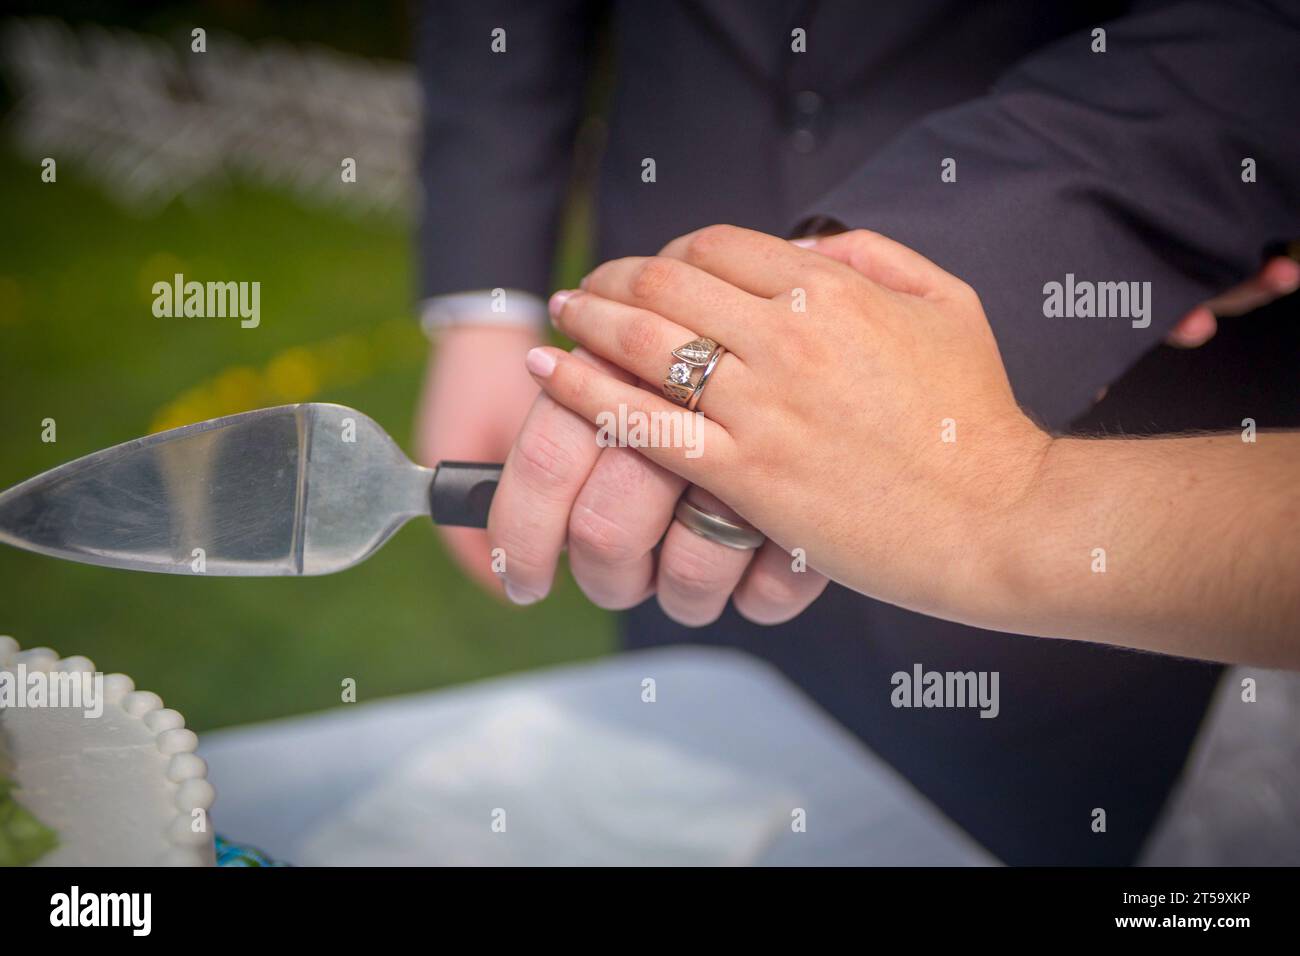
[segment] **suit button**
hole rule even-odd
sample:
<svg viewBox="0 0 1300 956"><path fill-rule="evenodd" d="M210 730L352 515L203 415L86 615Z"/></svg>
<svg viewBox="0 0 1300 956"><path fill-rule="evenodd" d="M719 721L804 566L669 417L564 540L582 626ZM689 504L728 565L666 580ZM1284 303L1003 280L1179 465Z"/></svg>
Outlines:
<svg viewBox="0 0 1300 956"><path fill-rule="evenodd" d="M790 107L791 145L796 152L805 154L813 152L825 137L828 120L825 113L823 96L813 91L805 90L793 94Z"/></svg>

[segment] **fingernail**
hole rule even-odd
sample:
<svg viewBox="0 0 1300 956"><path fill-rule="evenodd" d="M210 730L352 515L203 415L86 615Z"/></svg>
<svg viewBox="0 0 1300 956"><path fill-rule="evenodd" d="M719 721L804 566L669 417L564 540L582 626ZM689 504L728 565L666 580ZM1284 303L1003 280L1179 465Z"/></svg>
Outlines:
<svg viewBox="0 0 1300 956"><path fill-rule="evenodd" d="M566 302L575 294L575 290L559 290L553 294L548 303L548 310L553 319L558 317L563 309Z"/></svg>
<svg viewBox="0 0 1300 956"><path fill-rule="evenodd" d="M805 237L790 240L791 244L801 248L814 248L819 242L819 237Z"/></svg>
<svg viewBox="0 0 1300 956"><path fill-rule="evenodd" d="M553 354L545 349L538 347L529 350L526 356L526 367L533 374L539 377L546 378L550 376L556 367L556 360Z"/></svg>
<svg viewBox="0 0 1300 956"><path fill-rule="evenodd" d="M505 592L508 598L514 603L522 606L529 605L538 601L539 597L523 589L518 587L508 580L504 584Z"/></svg>

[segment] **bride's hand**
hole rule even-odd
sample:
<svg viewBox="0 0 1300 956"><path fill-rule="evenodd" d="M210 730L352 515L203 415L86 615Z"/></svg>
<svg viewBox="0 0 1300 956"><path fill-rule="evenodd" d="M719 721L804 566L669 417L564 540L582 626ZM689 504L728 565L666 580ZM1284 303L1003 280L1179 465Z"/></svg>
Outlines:
<svg viewBox="0 0 1300 956"><path fill-rule="evenodd" d="M548 395L591 421L618 410L683 413L659 392L675 348L703 335L727 347L702 394L699 408L706 416L703 453L691 458L678 447L642 447L647 457L718 496L786 550L803 549L809 566L856 590L910 608L961 620L979 620L986 583L1002 530L1033 485L1052 440L1019 410L979 299L970 287L911 250L875 233L856 231L820 240L812 248L736 227L713 226L675 240L658 257L611 260L588 275L581 290L556 293L550 309L560 331L651 385L629 385L555 348L533 349L527 366Z"/></svg>

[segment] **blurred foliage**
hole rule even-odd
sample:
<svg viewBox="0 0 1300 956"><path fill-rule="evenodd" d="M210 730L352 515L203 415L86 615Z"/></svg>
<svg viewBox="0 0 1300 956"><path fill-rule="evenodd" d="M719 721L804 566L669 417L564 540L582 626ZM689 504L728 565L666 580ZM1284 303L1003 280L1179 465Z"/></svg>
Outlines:
<svg viewBox="0 0 1300 956"><path fill-rule="evenodd" d="M58 17L77 24L88 22L167 35L188 33L193 27L231 32L250 40L274 38L294 43L318 43L351 53L394 59L410 59L413 47L412 20L421 0L368 0L363 5L350 0L147 0L9 0L5 6L7 15Z"/></svg>
<svg viewBox="0 0 1300 956"><path fill-rule="evenodd" d="M285 196L235 183L141 219L124 212L61 163L57 184L42 184L38 166L0 150L0 420L0 488L89 452L174 424L278 402L312 399L350 404L373 416L409 451L412 416L427 349L411 316L411 250L405 226L306 209ZM49 645L64 654L87 654L104 670L131 673L140 688L155 690L200 730L340 705L341 680L355 677L360 700L442 686L509 671L599 655L612 648L613 618L588 604L566 577L549 600L525 610L504 606L482 594L453 567L428 522L413 522L367 563L336 576L299 579L226 579L133 573L64 562L0 546L0 633L10 633L25 646ZM150 283L177 270L194 278L261 281L261 327L242 330L237 319L154 318ZM580 272L585 241L570 228L564 273ZM56 420L58 443L41 442L41 421Z"/></svg>

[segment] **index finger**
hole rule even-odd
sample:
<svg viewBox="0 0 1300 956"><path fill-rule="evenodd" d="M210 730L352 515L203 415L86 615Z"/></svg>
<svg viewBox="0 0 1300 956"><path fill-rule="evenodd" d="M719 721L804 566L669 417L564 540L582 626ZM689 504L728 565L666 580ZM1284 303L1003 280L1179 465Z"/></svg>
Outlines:
<svg viewBox="0 0 1300 956"><path fill-rule="evenodd" d="M488 541L504 562L503 577L507 596L517 604L530 604L546 596L552 586L558 559L563 548L572 507L601 453L594 426L544 393L535 402L505 462L488 521ZM572 355L622 379L628 376L579 348Z"/></svg>
<svg viewBox="0 0 1300 956"><path fill-rule="evenodd" d="M790 294L792 289L807 285L810 275L819 270L840 269L825 257L789 241L762 232L729 225L712 225L674 239L662 249L660 256L682 260L753 295L771 298Z"/></svg>

